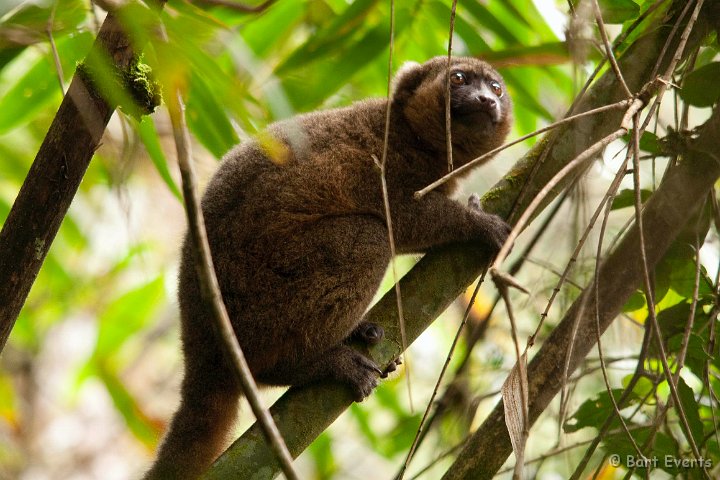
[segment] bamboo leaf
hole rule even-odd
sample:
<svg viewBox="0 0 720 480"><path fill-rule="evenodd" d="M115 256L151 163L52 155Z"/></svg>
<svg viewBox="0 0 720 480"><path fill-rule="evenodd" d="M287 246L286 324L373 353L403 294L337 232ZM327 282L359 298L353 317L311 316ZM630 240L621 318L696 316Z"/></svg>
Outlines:
<svg viewBox="0 0 720 480"><path fill-rule="evenodd" d="M134 122L134 125L143 143L150 158L161 177L175 197L182 202L182 193L173 179L170 173L167 160L161 147L159 137L153 119L149 116L144 116L141 122Z"/></svg>
<svg viewBox="0 0 720 480"><path fill-rule="evenodd" d="M691 72L685 79L679 92L681 98L692 105L699 107L709 107L716 103L720 97L720 62L712 62Z"/></svg>

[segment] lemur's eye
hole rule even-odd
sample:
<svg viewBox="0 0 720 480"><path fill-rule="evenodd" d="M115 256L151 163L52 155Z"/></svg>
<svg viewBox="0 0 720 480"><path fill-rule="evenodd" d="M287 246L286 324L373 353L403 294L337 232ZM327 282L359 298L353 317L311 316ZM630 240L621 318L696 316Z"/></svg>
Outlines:
<svg viewBox="0 0 720 480"><path fill-rule="evenodd" d="M501 86L498 82L494 81L491 81L490 84L489 84L493 92L498 98L502 97L504 93Z"/></svg>
<svg viewBox="0 0 720 480"><path fill-rule="evenodd" d="M452 73L451 72L450 80L453 85L463 85L467 84L467 80L466 76L463 72L457 71Z"/></svg>

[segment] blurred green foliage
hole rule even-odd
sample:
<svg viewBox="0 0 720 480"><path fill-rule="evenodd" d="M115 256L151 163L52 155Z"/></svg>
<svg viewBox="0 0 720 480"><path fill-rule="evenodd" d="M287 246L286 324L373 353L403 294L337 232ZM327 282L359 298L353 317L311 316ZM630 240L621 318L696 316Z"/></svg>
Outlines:
<svg viewBox="0 0 720 480"><path fill-rule="evenodd" d="M114 233L98 233L97 226L110 204L126 204L139 189L151 198L142 208L154 209L158 188L175 202L181 198L166 112L162 110L138 122L119 113L89 169L13 331L0 374L0 421L10 442L0 444L0 474L16 475L33 462L21 439L28 435L22 405L30 401L20 383L19 365L40 363L45 348L65 322L88 321L94 333L86 354L72 366L67 396L73 399L90 379L102 385L130 435L151 452L165 424L147 406L155 392L141 389L134 379L140 362L162 337L177 351L176 327L163 326L161 318L176 318L172 288L176 250L179 234L132 235L113 244ZM373 0L278 1L260 13L248 13L199 1L171 0L160 15L135 2L117 14L135 38L148 37L143 59L164 86L181 84L187 103L187 119L199 156L220 159L231 147L276 120L314 109L341 106L362 98L386 95L390 3ZM0 221L5 219L78 63L85 58L104 13L85 0L13 1L0 4ZM515 105L516 134L525 134L563 114L601 53L592 50L580 68L573 67L564 28L549 11L553 2L511 1L459 2L453 44L454 55L474 55L494 61L505 78ZM706 385L717 392L718 359L713 312L717 282L702 268L696 319L688 345L686 369L693 381L680 381L682 400L695 440L716 465L719 461L714 404ZM414 437L421 414L407 407L403 380L385 381L368 404L352 406L350 431L392 471L398 466ZM393 71L407 60L422 61L436 55L446 55L451 2L438 0L396 1ZM675 359L684 344L682 334L695 284L695 253L680 245L657 271L659 310L670 356ZM720 97L717 79L717 42L713 41L698 55L697 68L688 75L680 99L697 106L713 105ZM426 459L460 442L471 428L477 401L462 396L441 423ZM566 432L599 427L613 408L603 384L596 382L564 428ZM313 466L315 478L342 478L347 469L334 454L340 432L329 430L312 445L306 458ZM513 357L492 346L483 351L487 358L506 359L471 368L467 396L496 389ZM606 22L622 33L654 1L604 0L599 2ZM634 388L630 405L640 405L649 417L656 406L647 396L667 403L667 391L644 378ZM653 453L681 455L686 449L676 428L657 434ZM415 362L414 376L424 386L431 385L445 351L440 352L431 369ZM629 452L625 434L612 434L603 442L607 453ZM661 154L657 134L647 132L640 147L649 154ZM436 324L432 333L445 349L455 328ZM639 294L626 309L644 321L645 298ZM613 209L627 212L633 201L629 190L616 197ZM645 427L635 430L639 444L649 433ZM160 24L167 34L167 43L156 37ZM566 11L568 2L557 2L558 13ZM73 409L71 400L59 399L67 404L55 408ZM175 222L182 223L180 208L175 208ZM138 472L147 458L134 460ZM151 360L139 369L157 367ZM647 23L627 38L631 41ZM648 371L657 357L650 355Z"/></svg>

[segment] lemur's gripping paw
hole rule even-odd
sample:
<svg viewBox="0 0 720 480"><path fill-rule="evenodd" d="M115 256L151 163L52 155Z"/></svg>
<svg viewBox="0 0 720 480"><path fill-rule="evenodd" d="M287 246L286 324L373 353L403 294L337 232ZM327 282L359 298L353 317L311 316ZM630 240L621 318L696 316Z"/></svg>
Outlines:
<svg viewBox="0 0 720 480"><path fill-rule="evenodd" d="M330 377L349 385L353 393L353 400L360 402L369 395L378 383L378 379L383 373L375 362L356 350L346 345L341 345L330 354L327 355L326 360Z"/></svg>
<svg viewBox="0 0 720 480"><path fill-rule="evenodd" d="M511 231L512 227L508 224L499 216L485 212L481 207L480 198L477 194L472 194L468 199L468 207L474 213L479 234L480 239L488 245L493 250L493 254L497 253L505 242Z"/></svg>

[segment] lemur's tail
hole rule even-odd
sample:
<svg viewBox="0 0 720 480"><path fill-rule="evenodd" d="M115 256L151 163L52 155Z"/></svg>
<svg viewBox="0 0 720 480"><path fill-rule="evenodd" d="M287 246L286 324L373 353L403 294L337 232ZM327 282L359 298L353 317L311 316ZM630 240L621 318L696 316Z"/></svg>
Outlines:
<svg viewBox="0 0 720 480"><path fill-rule="evenodd" d="M211 464L227 445L228 436L236 420L240 391L226 380L225 385L217 382L213 385L208 385L208 378L200 379L191 378L197 371L187 371L182 387L182 400L179 408L172 419L170 427L159 449L157 459L145 476L144 480L188 480L198 478Z"/></svg>

